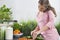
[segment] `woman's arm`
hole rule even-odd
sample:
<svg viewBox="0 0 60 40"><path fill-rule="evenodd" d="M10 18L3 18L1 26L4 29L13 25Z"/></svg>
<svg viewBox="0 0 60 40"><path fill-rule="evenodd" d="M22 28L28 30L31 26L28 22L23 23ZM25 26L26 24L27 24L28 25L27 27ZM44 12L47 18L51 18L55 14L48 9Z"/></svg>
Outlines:
<svg viewBox="0 0 60 40"><path fill-rule="evenodd" d="M37 30L38 34L42 32L52 28L53 26L54 28L53 24L54 26L54 20L55 16L52 11L49 11L48 16L49 16L49 20L47 24L38 31Z"/></svg>
<svg viewBox="0 0 60 40"><path fill-rule="evenodd" d="M37 36L38 35L42 32L49 29L47 28L49 27L42 27L41 29L33 33L35 34L32 35L33 39L34 40L35 40ZM37 28L37 27L36 26L36 28ZM36 30L36 29L35 28L35 30Z"/></svg>
<svg viewBox="0 0 60 40"><path fill-rule="evenodd" d="M39 29L38 25L32 32L31 30L31 34L33 37L33 34L39 30Z"/></svg>
<svg viewBox="0 0 60 40"><path fill-rule="evenodd" d="M40 33L49 29L49 27L45 26L43 27L35 33L39 34L40 34Z"/></svg>

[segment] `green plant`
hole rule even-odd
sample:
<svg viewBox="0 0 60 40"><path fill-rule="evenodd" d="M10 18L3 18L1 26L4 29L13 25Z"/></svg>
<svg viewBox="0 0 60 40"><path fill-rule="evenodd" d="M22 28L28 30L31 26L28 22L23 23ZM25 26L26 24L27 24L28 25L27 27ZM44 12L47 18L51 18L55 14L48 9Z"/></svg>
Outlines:
<svg viewBox="0 0 60 40"><path fill-rule="evenodd" d="M14 22L12 28L13 26L13 30L20 29L20 25L16 22Z"/></svg>
<svg viewBox="0 0 60 40"><path fill-rule="evenodd" d="M4 40L4 35L5 37L4 33L4 29L3 31L0 27L0 40Z"/></svg>
<svg viewBox="0 0 60 40"><path fill-rule="evenodd" d="M12 15L11 9L6 7L6 5L2 5L4 6L0 7L0 20L10 20L11 18L11 13Z"/></svg>
<svg viewBox="0 0 60 40"><path fill-rule="evenodd" d="M37 25L37 24L36 20L31 21L33 20L30 20L26 21L21 21L20 24L20 29L24 34L24 36L29 36L32 30L34 30L34 29Z"/></svg>
<svg viewBox="0 0 60 40"><path fill-rule="evenodd" d="M56 26L57 30L60 36L60 21Z"/></svg>

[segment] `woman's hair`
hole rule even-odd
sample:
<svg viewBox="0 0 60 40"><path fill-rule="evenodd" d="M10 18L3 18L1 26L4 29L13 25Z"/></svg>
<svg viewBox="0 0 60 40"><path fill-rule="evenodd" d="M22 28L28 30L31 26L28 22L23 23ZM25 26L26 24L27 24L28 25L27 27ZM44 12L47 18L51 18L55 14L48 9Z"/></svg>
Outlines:
<svg viewBox="0 0 60 40"><path fill-rule="evenodd" d="M37 2L41 5L45 5L44 6L46 9L44 12L51 10L52 10L55 15L55 18L57 16L54 8L50 5L49 0L40 0Z"/></svg>

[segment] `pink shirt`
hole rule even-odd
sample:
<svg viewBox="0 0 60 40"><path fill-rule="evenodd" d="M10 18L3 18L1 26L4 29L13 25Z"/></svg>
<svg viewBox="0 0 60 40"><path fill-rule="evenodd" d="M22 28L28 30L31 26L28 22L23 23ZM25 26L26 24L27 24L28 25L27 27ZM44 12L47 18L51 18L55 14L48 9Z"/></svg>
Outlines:
<svg viewBox="0 0 60 40"><path fill-rule="evenodd" d="M43 34L44 40L58 40L59 36L59 35L54 25L54 21L55 17L54 13L50 10L49 11L44 13L40 12L39 13L37 16L37 20L38 26L40 29L45 26L49 27L49 29L43 32L41 32L42 36Z"/></svg>

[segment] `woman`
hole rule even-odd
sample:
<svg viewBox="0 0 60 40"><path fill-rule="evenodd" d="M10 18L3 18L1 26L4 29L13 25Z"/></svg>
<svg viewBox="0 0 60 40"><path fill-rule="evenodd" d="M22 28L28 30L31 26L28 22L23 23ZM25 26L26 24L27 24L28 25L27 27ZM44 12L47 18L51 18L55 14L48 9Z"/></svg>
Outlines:
<svg viewBox="0 0 60 40"><path fill-rule="evenodd" d="M39 3L38 7L39 11L37 15L37 22L38 24L36 28L34 28L36 29L32 31L31 34L33 38L33 40L35 40L37 36L37 35L41 34L43 36L44 40L58 40L59 36L59 35L54 25L54 20L56 16L57 16L54 8L52 7L51 6L49 2L49 0L39 0L38 3Z"/></svg>

